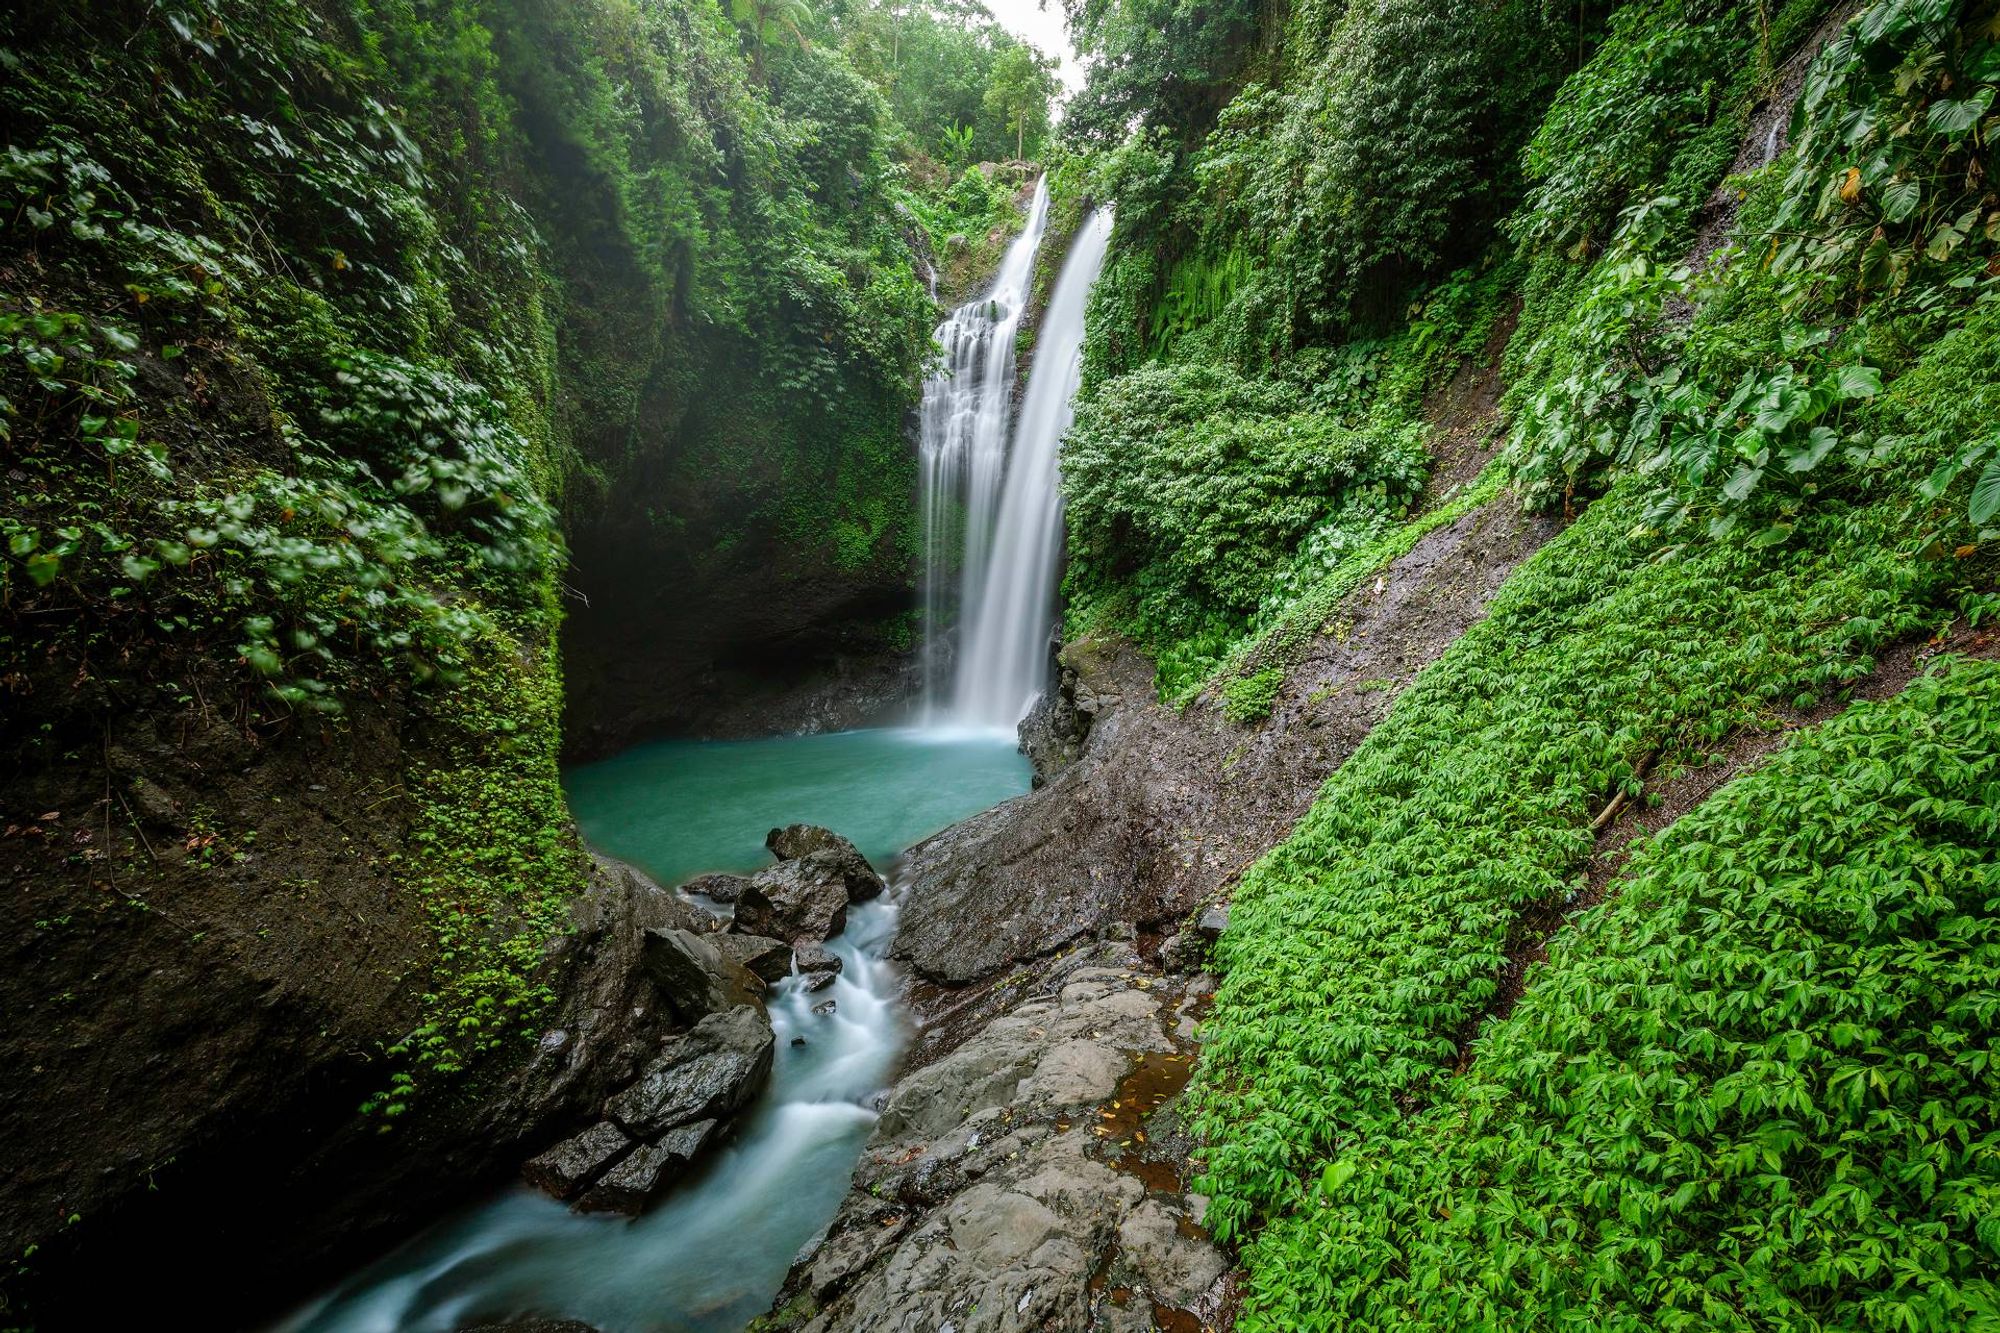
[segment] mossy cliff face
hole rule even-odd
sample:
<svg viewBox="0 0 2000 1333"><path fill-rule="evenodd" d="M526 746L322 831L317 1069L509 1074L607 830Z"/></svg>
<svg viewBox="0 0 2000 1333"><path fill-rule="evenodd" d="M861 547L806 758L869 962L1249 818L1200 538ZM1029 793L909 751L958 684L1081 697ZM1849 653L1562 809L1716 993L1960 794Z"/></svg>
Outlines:
<svg viewBox="0 0 2000 1333"><path fill-rule="evenodd" d="M107 1316L111 1290L78 1274L115 1266L130 1287L218 1253L306 1262L367 1239L328 1173L407 1181L407 1207L476 1182L492 1160L447 1154L402 1178L419 1145L447 1145L530 1057L554 988L544 957L590 873L558 787L565 587L591 595L578 643L633 589L611 570L631 565L682 619L685 677L740 634L748 607L716 590L747 581L798 652L893 645L907 575L909 464L899 432L931 316L888 190L879 102L834 54L771 52L762 86L721 12L699 4L161 2L12 8L0 22L0 824L9 956L1 981L0 1110L12 1168L0 1188L0 1230L20 1265L8 1285L50 1320Z"/></svg>

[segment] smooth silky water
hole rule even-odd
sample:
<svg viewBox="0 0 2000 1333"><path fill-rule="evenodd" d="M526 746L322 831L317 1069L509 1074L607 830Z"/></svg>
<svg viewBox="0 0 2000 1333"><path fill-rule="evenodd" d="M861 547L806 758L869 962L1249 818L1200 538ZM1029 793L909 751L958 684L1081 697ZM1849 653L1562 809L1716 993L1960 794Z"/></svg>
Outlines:
<svg viewBox="0 0 2000 1333"><path fill-rule="evenodd" d="M832 1217L875 1116L870 1103L889 1081L903 1038L896 977L885 959L898 908L886 898L850 909L846 931L829 943L845 964L831 989L808 995L796 980L779 984L768 998L777 1042L773 1080L732 1143L711 1157L701 1173L636 1221L580 1214L521 1186L430 1229L278 1326L288 1333L443 1333L485 1320L532 1315L577 1319L611 1333L735 1333L768 1307L795 1255ZM645 745L567 774L570 802L590 843L672 884L704 870L749 871L771 862L762 840L773 825L818 823L848 835L880 868L921 837L1028 789L1030 770L1009 733L879 729L827 735L719 743L667 742ZM811 1012L830 997L833 1013Z"/></svg>

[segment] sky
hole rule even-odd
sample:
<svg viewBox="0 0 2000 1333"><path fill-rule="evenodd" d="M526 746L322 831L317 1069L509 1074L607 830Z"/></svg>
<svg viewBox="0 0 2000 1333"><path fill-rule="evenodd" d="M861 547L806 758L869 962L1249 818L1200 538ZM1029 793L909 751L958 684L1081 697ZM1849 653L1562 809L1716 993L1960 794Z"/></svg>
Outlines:
<svg viewBox="0 0 2000 1333"><path fill-rule="evenodd" d="M983 0L1000 25L1060 61L1062 78L1066 93L1075 93L1082 85L1082 74L1067 35L1061 0Z"/></svg>

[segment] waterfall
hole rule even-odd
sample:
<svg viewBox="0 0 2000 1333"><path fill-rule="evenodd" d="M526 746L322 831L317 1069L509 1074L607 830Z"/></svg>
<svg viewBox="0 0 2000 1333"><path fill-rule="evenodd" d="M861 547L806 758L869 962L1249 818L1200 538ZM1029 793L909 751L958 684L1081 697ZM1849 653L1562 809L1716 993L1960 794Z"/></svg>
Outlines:
<svg viewBox="0 0 2000 1333"><path fill-rule="evenodd" d="M1084 223L1064 264L1040 326L1025 399L1009 453L989 558L981 560L979 581L967 583L951 713L953 720L964 725L1012 728L1024 716L1045 685L1054 608L1054 583L1062 536L1057 448L1071 421L1072 401L1080 376L1085 304L1106 252L1111 224L1109 209L1100 209Z"/></svg>
<svg viewBox="0 0 2000 1333"><path fill-rule="evenodd" d="M921 407L921 503L924 540L925 718L939 719L945 683L944 618L957 583L957 606L966 607L983 580L999 502L1014 382L1015 344L1049 207L1046 179L1037 183L1025 228L1008 249L987 295L956 310L934 333L944 353L944 368L924 384Z"/></svg>

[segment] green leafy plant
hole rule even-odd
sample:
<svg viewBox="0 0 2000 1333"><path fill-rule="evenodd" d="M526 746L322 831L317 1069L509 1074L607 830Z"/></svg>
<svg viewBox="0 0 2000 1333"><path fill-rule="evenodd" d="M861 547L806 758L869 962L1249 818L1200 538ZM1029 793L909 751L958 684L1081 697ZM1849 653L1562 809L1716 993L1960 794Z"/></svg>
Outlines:
<svg viewBox="0 0 2000 1333"><path fill-rule="evenodd" d="M1221 693L1224 714L1231 722L1244 723L1260 721L1269 717L1284 680L1284 669L1273 667L1227 682Z"/></svg>

